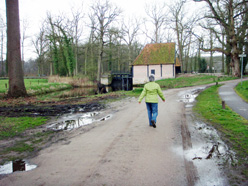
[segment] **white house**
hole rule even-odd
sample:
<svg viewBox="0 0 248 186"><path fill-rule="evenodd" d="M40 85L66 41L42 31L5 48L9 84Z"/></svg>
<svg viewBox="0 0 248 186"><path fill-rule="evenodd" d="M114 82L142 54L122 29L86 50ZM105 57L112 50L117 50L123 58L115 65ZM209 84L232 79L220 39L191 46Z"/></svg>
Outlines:
<svg viewBox="0 0 248 186"><path fill-rule="evenodd" d="M175 78L176 68L175 43L157 43L153 44L147 44L141 52L134 61L132 65L133 67L133 84L143 84L149 81L148 77L152 74L155 76L155 80L157 80L169 78Z"/></svg>

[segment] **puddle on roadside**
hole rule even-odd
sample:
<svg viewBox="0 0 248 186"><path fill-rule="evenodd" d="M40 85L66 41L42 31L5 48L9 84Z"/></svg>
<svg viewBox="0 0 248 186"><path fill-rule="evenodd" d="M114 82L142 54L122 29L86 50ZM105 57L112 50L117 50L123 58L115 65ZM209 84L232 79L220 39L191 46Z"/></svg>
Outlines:
<svg viewBox="0 0 248 186"><path fill-rule="evenodd" d="M101 117L101 113L99 112L88 112L90 113L77 114L79 113L75 114L64 115L57 119L56 121L49 124L48 124L47 128L52 130L57 131L63 130L68 131L74 129L76 129L83 126L91 124L97 121L104 121L110 119L112 115L110 115L110 114L104 117Z"/></svg>
<svg viewBox="0 0 248 186"><path fill-rule="evenodd" d="M12 161L8 162L5 164L1 166L0 167L0 175L9 174L14 173L12 172L23 171L29 171L34 169L37 168L37 165L33 165L29 164L26 160L15 160L17 161Z"/></svg>
<svg viewBox="0 0 248 186"><path fill-rule="evenodd" d="M237 161L235 157L235 153L229 149L229 148L221 139L216 130L212 127L204 123L200 122L194 122L191 131L191 136L193 144L191 149L184 152L185 158L189 161L193 161L194 165L197 167L198 173L200 176L196 183L196 186L209 185L217 185L221 186L228 185L228 182L224 172L221 170L225 165L229 166L236 163Z"/></svg>
<svg viewBox="0 0 248 186"><path fill-rule="evenodd" d="M193 102L194 102L196 97L198 96L199 92L203 90L204 89L206 88L204 87L200 87L200 88L188 90L179 92L178 95L181 98L177 101L182 102L186 103L185 104L185 106L186 108L193 107Z"/></svg>
<svg viewBox="0 0 248 186"><path fill-rule="evenodd" d="M64 130L68 131L74 129L78 128L82 126L88 125L98 121L100 122L105 121L111 118L112 116L113 115L109 114L103 117L103 113L97 112L90 112L86 113L82 113L70 114L63 115L60 117L55 121L49 124L48 124L47 128L55 131ZM34 169L37 168L37 165L32 165L27 162L29 161L23 160L15 160L17 161L12 161L8 162L0 167L0 175L4 175L19 171L29 171Z"/></svg>
<svg viewBox="0 0 248 186"><path fill-rule="evenodd" d="M191 114L185 116L189 119L188 125L190 133L192 144L192 148L184 151L181 147L173 148L173 151L182 156L184 156L187 161L192 161L197 170L199 177L195 184L197 186L217 185L221 186L228 185L228 182L224 172L223 173L222 168L226 165L231 165L237 162L234 152L230 150L228 146L221 139L218 132L214 127L210 126L203 122L199 121L193 119ZM185 103L186 111L194 106L195 99L200 91L205 88L201 88L199 89L193 89L179 92L179 101Z"/></svg>
<svg viewBox="0 0 248 186"><path fill-rule="evenodd" d="M190 150L187 151L186 156L187 156L189 160L193 160L214 159L216 158L225 162L221 162L224 163L228 162L233 164L235 160L235 156L234 152L230 151L227 145L221 140L219 135L216 129L202 122L196 121L192 121L191 126L192 136L191 135L192 141L198 142L196 146ZM194 106L195 99L198 95L205 87L200 87L200 88L183 91L179 92L178 95L180 97L179 101L185 103L185 108L189 108ZM199 137L194 139L194 136L198 136Z"/></svg>
<svg viewBox="0 0 248 186"><path fill-rule="evenodd" d="M208 124L197 122L196 121L193 125L195 132L193 133L199 133L196 135L200 135L202 139L199 139L199 137L198 137L199 141L195 143L194 147L186 152L186 157L190 160L206 160L213 159L216 161L218 161L218 165L222 165L226 163L232 164L236 162L235 153L229 149L229 148L220 138L217 131L212 127L207 125ZM194 141L198 138L192 136L193 139L196 138Z"/></svg>

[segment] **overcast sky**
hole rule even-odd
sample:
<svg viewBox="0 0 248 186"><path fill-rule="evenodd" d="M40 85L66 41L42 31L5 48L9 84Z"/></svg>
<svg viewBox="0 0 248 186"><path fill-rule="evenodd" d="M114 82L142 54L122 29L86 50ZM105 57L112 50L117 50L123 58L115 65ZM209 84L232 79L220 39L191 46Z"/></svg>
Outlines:
<svg viewBox="0 0 248 186"><path fill-rule="evenodd" d="M74 7L80 7L83 3L84 10L87 17L87 12L94 1L95 0L19 0L19 5L20 21L24 19L27 20L28 24L27 35L32 36L39 32L39 29L41 25L42 20L46 19L46 12L50 12L54 15L58 15L61 13L66 13L70 16L71 8ZM165 3L169 4L172 0L108 0L112 3L123 10L123 15L126 17L145 17L145 12L144 8L146 4L155 4L153 3L160 4ZM29 39L29 41L25 41L26 43L26 47L25 51L26 55L25 59L30 58L32 51L31 43ZM0 0L0 15L4 20L6 15L5 8L5 0ZM198 7L201 3L197 3L192 0L186 0L190 11L194 7Z"/></svg>

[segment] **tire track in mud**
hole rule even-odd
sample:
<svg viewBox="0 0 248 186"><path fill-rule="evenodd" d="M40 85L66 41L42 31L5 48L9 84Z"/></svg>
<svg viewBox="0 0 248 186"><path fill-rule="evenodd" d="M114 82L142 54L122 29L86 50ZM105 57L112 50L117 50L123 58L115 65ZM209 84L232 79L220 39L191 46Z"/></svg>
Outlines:
<svg viewBox="0 0 248 186"><path fill-rule="evenodd" d="M184 106L182 107L181 126L181 133L182 137L183 149L185 151L191 149L192 147L191 137L190 132L188 128L187 121L187 114ZM198 178L198 174L197 170L194 165L193 162L186 159L184 155L184 161L186 173L188 184L189 186L193 186L197 180Z"/></svg>
<svg viewBox="0 0 248 186"><path fill-rule="evenodd" d="M137 116L138 115L140 115L143 111L142 109L139 113L135 114L134 113L134 118L130 118L130 120L128 121L126 126L121 130L117 136L113 138L112 142L110 144L106 149L101 156L99 161L94 165L94 169L93 170L89 172L88 176L83 180L82 185L86 185L84 184L88 182L87 181L93 177L98 175L98 168L107 161L106 158L111 151L120 141L124 135L125 131L126 132Z"/></svg>

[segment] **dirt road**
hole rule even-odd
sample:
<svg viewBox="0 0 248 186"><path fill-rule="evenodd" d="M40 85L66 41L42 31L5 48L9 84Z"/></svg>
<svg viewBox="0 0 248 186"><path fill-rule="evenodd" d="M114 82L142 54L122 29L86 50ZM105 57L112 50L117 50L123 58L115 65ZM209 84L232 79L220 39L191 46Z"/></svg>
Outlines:
<svg viewBox="0 0 248 186"><path fill-rule="evenodd" d="M111 119L101 122L95 123L93 128L86 132L80 132L83 127L79 129L74 137L66 139L51 146L41 151L37 157L29 160L32 164L36 164L38 167L32 171L24 172L16 172L7 176L0 180L0 185L17 186L49 186L57 185L61 186L98 185L139 185L146 186L165 185L172 186L195 185L200 178L199 172L192 161L183 154L192 147L191 137L188 125L190 121L187 117L190 111L185 109L185 104L179 101L179 93L188 89L176 89L164 91L166 102L159 101L159 112L156 129L149 127L146 109L144 101L139 105L136 99L132 98L116 103L112 103L112 107L109 112L115 111Z"/></svg>

